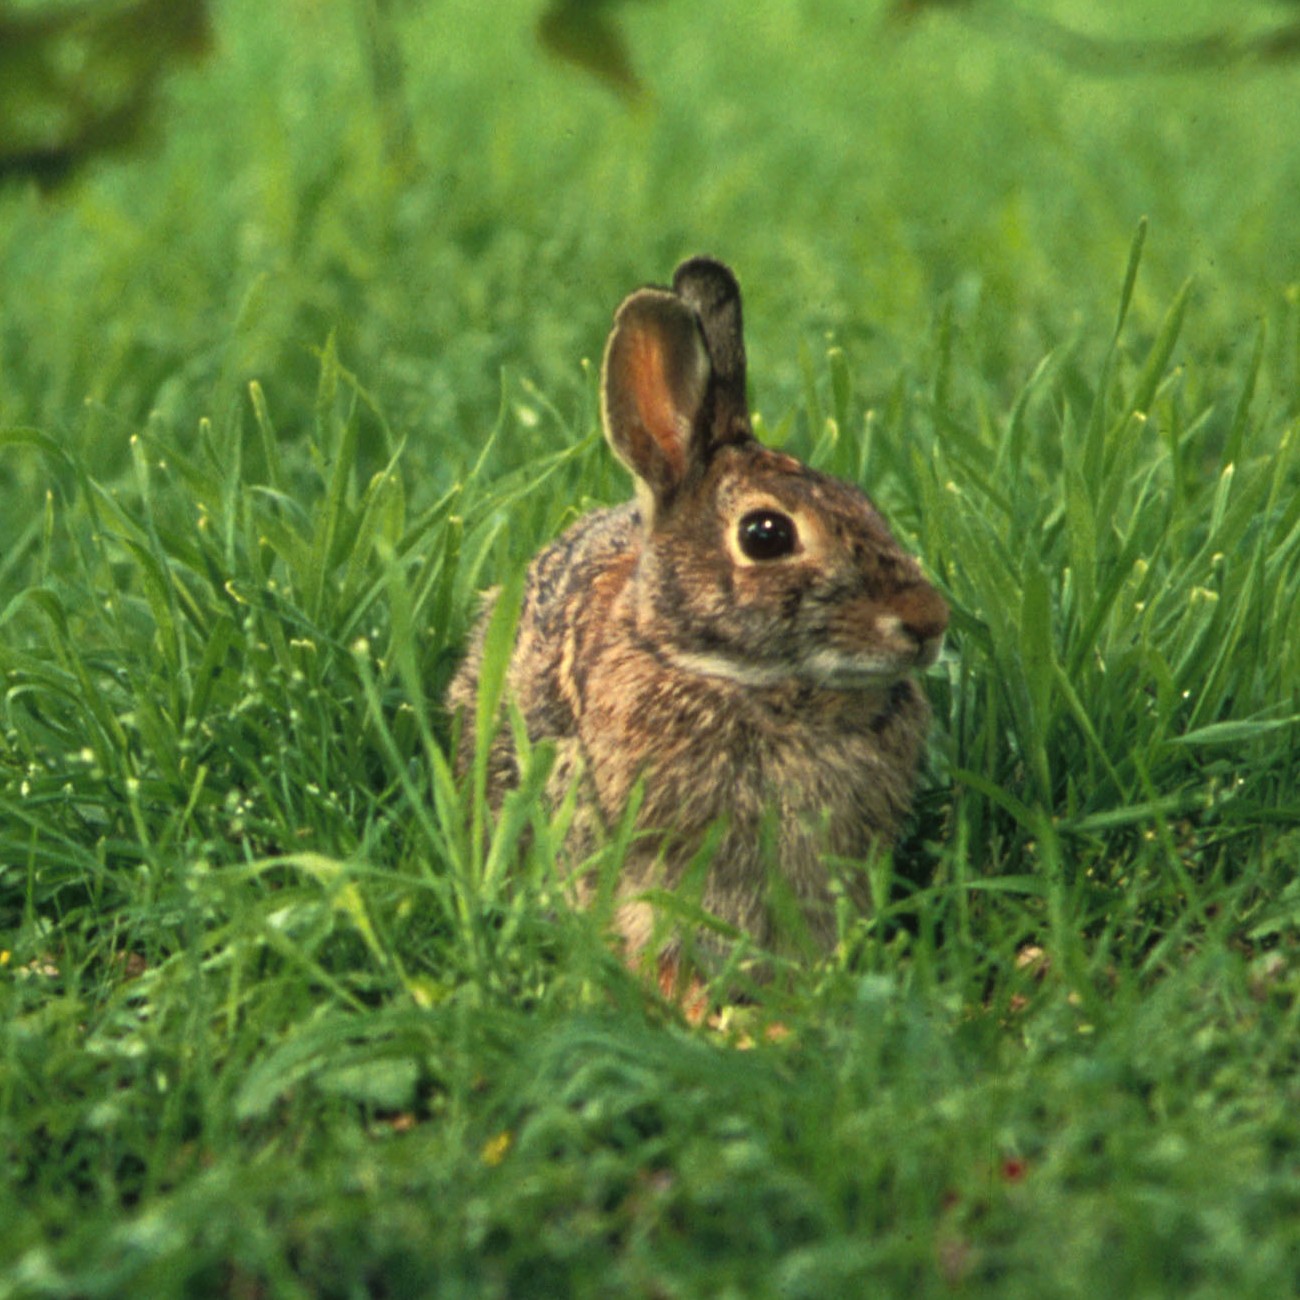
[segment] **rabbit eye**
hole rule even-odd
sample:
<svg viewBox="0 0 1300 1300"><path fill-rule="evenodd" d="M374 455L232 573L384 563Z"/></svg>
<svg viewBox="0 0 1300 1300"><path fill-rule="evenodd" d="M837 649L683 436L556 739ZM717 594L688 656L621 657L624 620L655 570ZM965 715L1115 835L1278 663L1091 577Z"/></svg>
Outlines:
<svg viewBox="0 0 1300 1300"><path fill-rule="evenodd" d="M793 520L785 514L772 510L755 510L744 515L739 522L738 539L741 551L750 559L760 561L772 560L788 556L794 551L797 540L797 531Z"/></svg>

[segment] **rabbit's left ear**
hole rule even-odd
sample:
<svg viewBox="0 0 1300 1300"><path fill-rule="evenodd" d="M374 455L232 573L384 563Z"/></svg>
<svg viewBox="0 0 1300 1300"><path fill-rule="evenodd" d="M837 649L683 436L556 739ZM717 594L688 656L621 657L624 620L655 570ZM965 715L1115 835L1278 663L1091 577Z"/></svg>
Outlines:
<svg viewBox="0 0 1300 1300"><path fill-rule="evenodd" d="M643 289L630 296L619 308L604 356L601 390L602 419L610 446L649 491L650 504L656 512L670 504L693 469L700 468L707 439L705 420L712 366L696 312L676 295L659 289Z"/></svg>

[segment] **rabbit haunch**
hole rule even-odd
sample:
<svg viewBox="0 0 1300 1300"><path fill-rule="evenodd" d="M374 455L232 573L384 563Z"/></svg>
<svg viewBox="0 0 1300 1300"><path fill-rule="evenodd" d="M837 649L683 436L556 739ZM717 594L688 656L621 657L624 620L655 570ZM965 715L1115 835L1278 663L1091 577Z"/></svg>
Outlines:
<svg viewBox="0 0 1300 1300"><path fill-rule="evenodd" d="M567 868L577 869L621 815L638 780L644 784L638 827L620 876L617 927L633 952L650 943L653 917L640 894L677 884L711 828L720 828L699 901L706 910L767 944L776 941L770 874L778 872L816 941L834 942L833 885L826 856L855 859L891 842L908 808L929 721L929 707L911 672L935 662L947 623L947 607L864 494L754 440L748 416L739 290L729 269L699 257L678 268L672 290L643 288L620 305L607 348L602 377L602 416L608 441L636 478L637 501L587 515L536 556L529 570L507 681L532 741L551 740L558 751L548 794L557 801L578 781L577 809L565 846ZM449 704L471 718L487 614L451 687ZM517 780L512 737L505 727L494 742L489 771L494 802ZM843 885L860 907L868 904L864 872L847 870ZM471 757L472 729L462 723L460 764Z"/></svg>

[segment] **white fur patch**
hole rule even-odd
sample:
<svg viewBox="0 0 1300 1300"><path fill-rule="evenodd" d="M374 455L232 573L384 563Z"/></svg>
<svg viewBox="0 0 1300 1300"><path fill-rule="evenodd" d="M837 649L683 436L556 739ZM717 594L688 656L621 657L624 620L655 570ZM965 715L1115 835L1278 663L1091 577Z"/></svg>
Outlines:
<svg viewBox="0 0 1300 1300"><path fill-rule="evenodd" d="M799 679L827 688L843 690L879 688L897 679L906 669L899 665L897 656L864 653L848 654L831 649L823 649L804 659L797 669L751 663L720 654L696 652L671 651L666 655L671 664L694 675L718 678L751 688L774 687Z"/></svg>
<svg viewBox="0 0 1300 1300"><path fill-rule="evenodd" d="M794 675L788 669L758 665L734 659L724 655L695 652L669 651L667 657L672 665L695 675L719 678L750 687L763 687L779 685L789 680Z"/></svg>
<svg viewBox="0 0 1300 1300"><path fill-rule="evenodd" d="M906 668L899 663L899 655L868 651L849 653L826 647L804 660L804 674L823 685L844 689L879 687L899 677Z"/></svg>

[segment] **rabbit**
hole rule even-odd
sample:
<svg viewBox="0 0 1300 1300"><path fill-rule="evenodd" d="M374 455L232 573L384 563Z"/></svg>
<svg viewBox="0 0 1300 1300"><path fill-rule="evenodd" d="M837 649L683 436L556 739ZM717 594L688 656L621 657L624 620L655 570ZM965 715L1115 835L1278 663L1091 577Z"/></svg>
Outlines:
<svg viewBox="0 0 1300 1300"><path fill-rule="evenodd" d="M943 643L949 608L863 492L758 442L750 425L739 285L726 264L698 256L678 266L670 288L642 287L618 307L602 362L601 417L608 443L635 478L635 500L587 514L534 557L527 575L506 686L522 714L529 739L556 745L548 795L557 805L576 780L578 789L561 868L573 873L579 905L592 900L595 884L578 870L643 783L635 835L617 881L614 924L629 958L654 945L661 964L681 955L682 934L663 936L645 891L677 886L712 835L699 906L771 952L788 948L777 918L801 917L798 945L828 953L836 944L835 898L842 890L860 910L871 906L865 870L846 868L839 888L826 858L861 859L892 842L909 808L931 714L913 673L934 663ZM474 707L490 600L447 695L451 711L462 715L458 768L472 761ZM517 777L510 727L498 732L489 761L489 796L495 806Z"/></svg>

